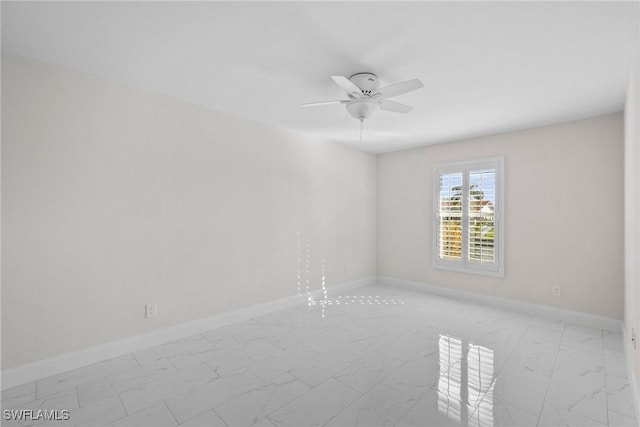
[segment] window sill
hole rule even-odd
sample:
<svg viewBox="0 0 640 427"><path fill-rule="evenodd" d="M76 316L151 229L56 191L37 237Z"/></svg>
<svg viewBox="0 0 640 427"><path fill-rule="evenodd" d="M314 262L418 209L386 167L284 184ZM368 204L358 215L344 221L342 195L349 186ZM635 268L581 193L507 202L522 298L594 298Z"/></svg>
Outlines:
<svg viewBox="0 0 640 427"><path fill-rule="evenodd" d="M488 270L480 269L474 269L461 267L451 266L447 266L435 263L434 264L434 268L440 270L472 274L479 275L495 277L504 278L504 272L502 268L497 271Z"/></svg>

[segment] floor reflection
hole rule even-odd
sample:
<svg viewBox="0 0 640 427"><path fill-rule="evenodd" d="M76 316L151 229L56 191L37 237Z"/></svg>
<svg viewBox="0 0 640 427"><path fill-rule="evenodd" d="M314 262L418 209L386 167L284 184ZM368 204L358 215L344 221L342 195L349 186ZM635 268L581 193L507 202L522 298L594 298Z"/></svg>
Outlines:
<svg viewBox="0 0 640 427"><path fill-rule="evenodd" d="M326 269L326 262L324 258L321 259L320 272L320 292L316 291L312 291L311 256L311 245L306 241L303 243L301 232L297 232L297 263L296 278L297 292L298 296L305 298L308 307L320 307L322 318L325 318L327 308L331 306L364 305L403 305L404 301L397 299L391 299L383 298L377 295L347 295L339 296L330 299L328 296Z"/></svg>
<svg viewBox="0 0 640 427"><path fill-rule="evenodd" d="M446 417L459 424L464 424L468 418L468 426L478 427L493 426L493 393L494 353L491 349L447 335L439 335L439 358L440 372L437 389L438 403L438 411Z"/></svg>
<svg viewBox="0 0 640 427"><path fill-rule="evenodd" d="M328 292L326 286L326 278L324 272L324 260L322 260L322 269L321 292L319 299L314 299L309 291L307 294L307 304L309 307L316 306L321 306L321 314L324 319L326 312L325 311L327 307L332 306L353 305L357 304L362 305L403 305L404 301L397 299L388 299L375 295L349 295L337 296L334 298L328 298Z"/></svg>

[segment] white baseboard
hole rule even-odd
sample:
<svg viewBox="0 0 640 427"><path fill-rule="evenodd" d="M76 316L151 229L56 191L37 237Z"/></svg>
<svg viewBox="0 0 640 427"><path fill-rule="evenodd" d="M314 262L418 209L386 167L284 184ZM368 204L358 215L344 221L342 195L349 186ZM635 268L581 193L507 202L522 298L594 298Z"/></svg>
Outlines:
<svg viewBox="0 0 640 427"><path fill-rule="evenodd" d="M630 386L632 390L634 405L635 403L636 418L640 426L640 384L633 368L631 364L631 360L633 360L633 355L627 339L628 336L623 323L622 328L625 356L626 366L630 383Z"/></svg>
<svg viewBox="0 0 640 427"><path fill-rule="evenodd" d="M291 296L268 302L173 326L168 328L157 330L88 348L3 370L1 378L1 389L3 390L53 375L154 346L184 338L234 323L307 303L308 298L317 299L324 295L323 289L312 290L309 294ZM376 283L375 277L353 281L331 286L326 289L329 294L345 292Z"/></svg>
<svg viewBox="0 0 640 427"><path fill-rule="evenodd" d="M377 284L397 287L410 290L429 293L454 298L472 301L487 305L499 307L534 315L550 318L563 320L570 323L614 331L619 331L623 321L616 319L537 304L485 295L472 292L441 287L423 283L409 281L383 276L377 276Z"/></svg>

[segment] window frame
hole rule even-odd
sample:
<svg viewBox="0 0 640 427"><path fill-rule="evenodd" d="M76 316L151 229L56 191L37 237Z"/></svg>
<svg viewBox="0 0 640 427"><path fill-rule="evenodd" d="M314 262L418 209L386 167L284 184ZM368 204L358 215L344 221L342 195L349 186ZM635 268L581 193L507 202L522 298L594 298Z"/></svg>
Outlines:
<svg viewBox="0 0 640 427"><path fill-rule="evenodd" d="M436 164L433 168L433 251L432 258L434 268L461 272L499 277L504 277L504 173L504 157L499 157ZM486 169L495 169L495 175L494 236L494 256L495 262L490 264L475 263L468 260L469 218L469 173ZM460 260L442 259L439 255L440 209L440 179L443 174L462 173L462 179L462 254Z"/></svg>

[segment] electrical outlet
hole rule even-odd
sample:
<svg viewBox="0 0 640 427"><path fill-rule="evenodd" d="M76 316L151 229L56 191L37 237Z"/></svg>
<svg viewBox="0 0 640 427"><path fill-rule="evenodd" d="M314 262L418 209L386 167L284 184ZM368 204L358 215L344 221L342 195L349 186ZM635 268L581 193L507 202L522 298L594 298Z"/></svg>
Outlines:
<svg viewBox="0 0 640 427"><path fill-rule="evenodd" d="M156 317L157 315L157 304L155 303L151 304L147 304L145 307L146 312L145 315L146 318Z"/></svg>
<svg viewBox="0 0 640 427"><path fill-rule="evenodd" d="M556 297L561 297L562 295L562 288L557 286L552 288L552 295Z"/></svg>

